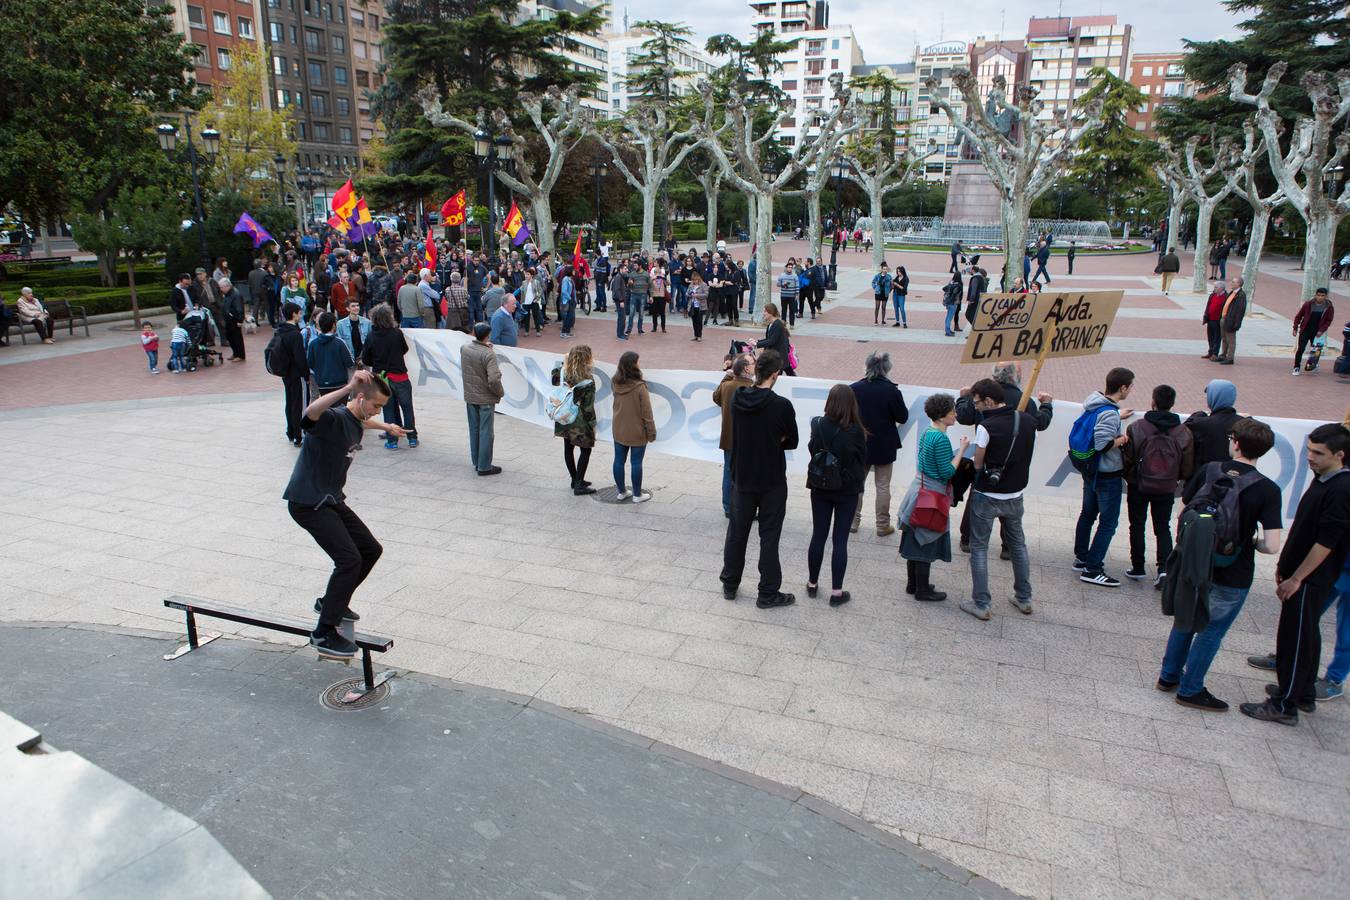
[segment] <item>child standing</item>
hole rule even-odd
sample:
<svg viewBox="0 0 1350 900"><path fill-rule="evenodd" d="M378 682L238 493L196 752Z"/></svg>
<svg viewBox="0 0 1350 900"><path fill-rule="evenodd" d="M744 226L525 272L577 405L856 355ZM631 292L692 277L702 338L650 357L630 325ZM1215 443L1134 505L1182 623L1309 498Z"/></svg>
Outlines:
<svg viewBox="0 0 1350 900"><path fill-rule="evenodd" d="M169 365L169 371L180 374L186 371L187 365L186 357L189 338L188 332L179 324L174 327L171 334L171 359Z"/></svg>
<svg viewBox="0 0 1350 900"><path fill-rule="evenodd" d="M149 321L144 323L140 339L147 357L150 374L160 374L157 367L159 338Z"/></svg>

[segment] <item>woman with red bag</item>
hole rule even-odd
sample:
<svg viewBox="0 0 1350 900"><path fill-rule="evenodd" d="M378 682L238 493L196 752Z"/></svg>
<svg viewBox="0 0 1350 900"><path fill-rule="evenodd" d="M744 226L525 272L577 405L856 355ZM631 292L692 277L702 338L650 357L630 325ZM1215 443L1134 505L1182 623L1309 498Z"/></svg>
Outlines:
<svg viewBox="0 0 1350 900"><path fill-rule="evenodd" d="M866 437L856 396L848 385L836 384L828 392L823 415L812 420L808 448L812 458L808 473L812 512L813 528L808 550L808 581L806 587L808 596L816 598L827 533L832 538L830 606L835 607L850 602L850 593L842 589L847 562L847 545L852 521L864 487L867 450Z"/></svg>
<svg viewBox="0 0 1350 900"><path fill-rule="evenodd" d="M951 562L951 544L948 521L951 499L950 481L962 456L969 445L969 438L961 437L958 450L954 451L946 430L956 423L955 401L951 395L940 393L928 397L923 407L931 422L930 428L921 436L917 451L917 470L915 478L901 506L898 521L902 536L899 553L906 561L906 592L914 596L917 601L945 601L947 594L933 589L930 579L931 564L935 561Z"/></svg>

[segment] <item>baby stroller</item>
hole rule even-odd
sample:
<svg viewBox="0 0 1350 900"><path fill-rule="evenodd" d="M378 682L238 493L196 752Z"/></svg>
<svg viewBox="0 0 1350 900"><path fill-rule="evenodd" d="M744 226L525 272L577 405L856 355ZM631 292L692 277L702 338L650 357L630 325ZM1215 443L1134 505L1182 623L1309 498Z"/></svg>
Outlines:
<svg viewBox="0 0 1350 900"><path fill-rule="evenodd" d="M223 354L214 349L209 321L206 313L198 309L185 316L181 324L189 337L187 353L188 371L195 371L199 364L208 367L224 362Z"/></svg>

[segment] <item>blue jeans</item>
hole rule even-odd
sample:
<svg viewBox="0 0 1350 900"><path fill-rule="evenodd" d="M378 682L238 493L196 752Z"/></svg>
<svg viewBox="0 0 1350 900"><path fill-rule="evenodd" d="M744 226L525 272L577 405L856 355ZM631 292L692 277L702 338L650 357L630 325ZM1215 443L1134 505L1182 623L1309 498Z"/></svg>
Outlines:
<svg viewBox="0 0 1350 900"><path fill-rule="evenodd" d="M644 307L648 298L645 296L636 296L629 299L628 303L629 309L625 334L631 334L634 324L636 323L639 333L643 333L643 321Z"/></svg>
<svg viewBox="0 0 1350 900"><path fill-rule="evenodd" d="M416 317L402 317L400 320L400 328L422 328L424 320L420 315Z"/></svg>
<svg viewBox="0 0 1350 900"><path fill-rule="evenodd" d="M483 320L483 310L481 300L481 291L475 293L471 291L469 294L468 304L469 308L470 324Z"/></svg>
<svg viewBox="0 0 1350 900"><path fill-rule="evenodd" d="M466 404L468 424L470 457L475 469L480 472L487 471L492 465L494 439L493 404Z"/></svg>
<svg viewBox="0 0 1350 900"><path fill-rule="evenodd" d="M1219 277L1220 280L1226 280L1226 258L1220 258L1217 262Z"/></svg>
<svg viewBox="0 0 1350 900"><path fill-rule="evenodd" d="M682 312L686 310L687 306L687 285L682 283L676 287L676 309Z"/></svg>
<svg viewBox="0 0 1350 900"><path fill-rule="evenodd" d="M606 286L603 278L597 278L595 282L595 309L599 311L604 311L607 307Z"/></svg>
<svg viewBox="0 0 1350 900"><path fill-rule="evenodd" d="M571 302L562 307L562 320L561 331L570 335L575 322L575 306Z"/></svg>
<svg viewBox="0 0 1350 900"><path fill-rule="evenodd" d="M187 348L187 344L182 342L171 343L171 352L170 369L178 371L186 371L187 367L187 361L186 356Z"/></svg>
<svg viewBox="0 0 1350 900"><path fill-rule="evenodd" d="M631 469L632 491L635 496L640 495L643 472L643 461L645 454L646 446L640 446L630 447L615 440L614 451L613 476L617 487L620 492L625 491L624 465L631 453Z"/></svg>
<svg viewBox="0 0 1350 900"><path fill-rule="evenodd" d="M1178 696L1190 697L1204 689L1204 680L1227 632L1242 610L1249 588L1236 588L1211 584L1208 597L1210 617L1209 624L1197 634L1173 628L1169 636L1159 677L1162 681L1179 683Z"/></svg>
<svg viewBox="0 0 1350 900"><path fill-rule="evenodd" d="M409 440L417 440L417 436L412 399L412 385L410 380L397 381L390 379L388 383L392 394L383 410L383 421L404 427L407 431ZM386 442L397 443L397 439L391 433L385 432Z"/></svg>
<svg viewBox="0 0 1350 900"><path fill-rule="evenodd" d="M732 489L731 458L731 449L723 450L724 467L722 481L722 503L725 514L729 515L731 510Z"/></svg>
<svg viewBox="0 0 1350 900"><path fill-rule="evenodd" d="M945 306L944 332L948 335L954 334L953 327L956 321L956 317L958 312L958 306L955 304Z"/></svg>
<svg viewBox="0 0 1350 900"><path fill-rule="evenodd" d="M1118 524L1123 488L1123 478L1119 475L1108 476L1099 474L1094 477L1085 478L1082 507L1076 526L1074 552L1075 559L1086 564L1086 572L1093 575L1104 570L1104 560ZM1093 533L1094 520L1097 525L1095 537Z"/></svg>
<svg viewBox="0 0 1350 900"><path fill-rule="evenodd" d="M892 299L896 319L907 325L906 308L905 310L906 299L906 295L892 293Z"/></svg>
<svg viewBox="0 0 1350 900"><path fill-rule="evenodd" d="M624 337L626 333L625 331L626 321L626 303L616 300L615 304L616 322L616 337Z"/></svg>
<svg viewBox="0 0 1350 900"><path fill-rule="evenodd" d="M1028 602L1032 599L1029 552L1026 543L1022 522L1024 510L1023 498L996 500L978 492L972 492L970 501L970 565L972 576L972 602L982 610L988 610L992 604L988 583L988 549L993 523L996 519L1000 521L1002 538L1011 555L1014 574L1014 594L1019 601Z"/></svg>
<svg viewBox="0 0 1350 900"><path fill-rule="evenodd" d="M148 360L148 364L149 370L153 372L157 369L158 351L154 350L147 350L146 353Z"/></svg>
<svg viewBox="0 0 1350 900"><path fill-rule="evenodd" d="M748 315L751 320L753 320L754 316L756 296L756 286L754 281L752 280L750 284L748 303Z"/></svg>
<svg viewBox="0 0 1350 900"><path fill-rule="evenodd" d="M1322 612L1323 616L1332 605L1336 605L1336 636L1334 653L1326 671L1326 680L1339 683L1344 682L1350 671L1350 577L1342 576L1334 591L1330 594Z"/></svg>

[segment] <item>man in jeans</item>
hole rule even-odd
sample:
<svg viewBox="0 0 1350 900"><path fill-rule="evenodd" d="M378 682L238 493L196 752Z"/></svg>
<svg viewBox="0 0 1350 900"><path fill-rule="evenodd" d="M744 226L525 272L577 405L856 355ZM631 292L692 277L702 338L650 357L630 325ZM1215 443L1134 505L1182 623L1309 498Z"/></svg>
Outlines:
<svg viewBox="0 0 1350 900"><path fill-rule="evenodd" d="M1122 429L1122 420L1133 415L1133 410L1121 410L1118 404L1130 394L1134 377L1132 370L1118 367L1107 372L1105 392L1094 392L1085 400L1084 413L1097 411L1093 446L1099 459L1096 473L1084 476L1083 503L1076 527L1073 569L1080 574L1080 581L1099 586L1119 587L1120 581L1104 573L1104 561L1118 524L1123 488L1123 460L1121 448L1128 440ZM1093 533L1094 521L1096 525L1095 537Z"/></svg>
<svg viewBox="0 0 1350 900"><path fill-rule="evenodd" d="M991 596L988 583L988 546L994 520L1000 521L1002 534L1010 552L1014 574L1014 596L1009 600L1021 613L1029 615L1033 612L1029 554L1023 528L1023 493L1029 481L1029 470L1034 450L1036 429L1035 418L1006 404L1003 385L986 377L970 387L974 403L983 418L976 430L974 463L977 473L971 492L970 565L972 577L972 598L960 604L960 609L983 621L991 619Z"/></svg>
<svg viewBox="0 0 1350 900"><path fill-rule="evenodd" d="M626 326L628 311L628 261L620 261L610 280L609 287L616 315L616 337L621 340L627 340Z"/></svg>
<svg viewBox="0 0 1350 900"><path fill-rule="evenodd" d="M1205 711L1224 711L1229 705L1210 694L1205 685L1205 677L1229 629L1240 613L1254 578L1254 552L1273 554L1279 551L1283 524L1279 486L1262 475L1238 495L1238 535L1242 541L1239 552L1231 565L1214 567L1208 595L1209 623L1197 634L1173 627L1168 640L1157 684L1159 691L1177 691L1176 703ZM1254 471L1257 460L1273 448L1274 434L1267 424L1249 418L1236 422L1229 438L1231 460L1199 469L1188 483L1181 498L1188 504L1205 484L1209 476L1221 473L1235 479Z"/></svg>
<svg viewBox="0 0 1350 900"><path fill-rule="evenodd" d="M1173 548L1170 521L1178 482L1188 482L1193 471L1194 443L1191 432L1172 411L1176 397L1176 390L1170 385L1157 385L1152 394L1152 409L1127 429L1127 441L1122 450L1128 515L1131 567L1126 576L1137 581L1147 578L1145 563L1145 527L1148 516L1152 516L1156 547L1156 570L1155 587L1161 587L1166 561Z"/></svg>
<svg viewBox="0 0 1350 900"><path fill-rule="evenodd" d="M644 262L635 256L628 269L627 284L627 322L624 336L631 335L635 323L639 334L644 334L643 321L644 309L649 300L651 280Z"/></svg>
<svg viewBox="0 0 1350 900"><path fill-rule="evenodd" d="M463 381L463 394L467 409L471 460L479 476L488 476L501 473L503 469L492 464L494 433L494 410L504 393L500 368L492 345L488 340L491 328L488 323L475 323L473 330L474 340L461 346L461 369Z"/></svg>

